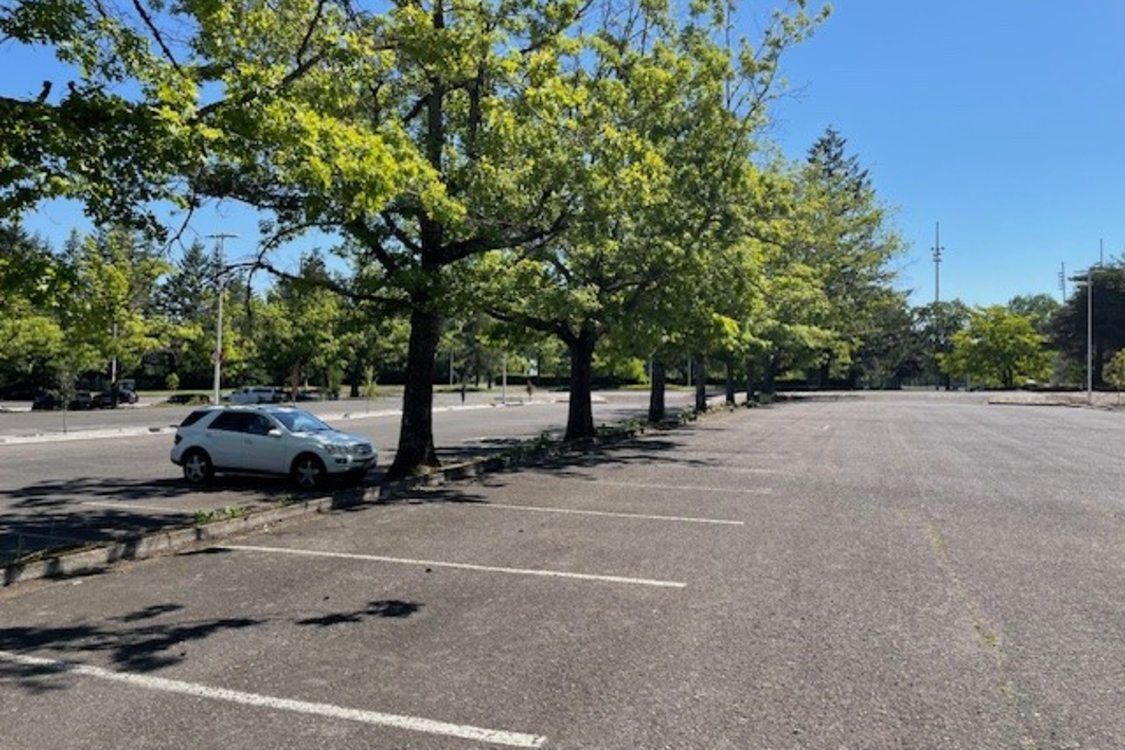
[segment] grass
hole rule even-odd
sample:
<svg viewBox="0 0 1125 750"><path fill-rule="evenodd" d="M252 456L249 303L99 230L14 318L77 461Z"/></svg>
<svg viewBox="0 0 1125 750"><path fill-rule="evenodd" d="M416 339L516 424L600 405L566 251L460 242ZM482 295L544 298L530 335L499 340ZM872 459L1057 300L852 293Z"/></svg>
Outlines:
<svg viewBox="0 0 1125 750"><path fill-rule="evenodd" d="M240 518L245 517L250 514L250 509L243 506L226 506L221 508L209 510L198 510L194 515L194 521L195 525L200 526L220 521Z"/></svg>

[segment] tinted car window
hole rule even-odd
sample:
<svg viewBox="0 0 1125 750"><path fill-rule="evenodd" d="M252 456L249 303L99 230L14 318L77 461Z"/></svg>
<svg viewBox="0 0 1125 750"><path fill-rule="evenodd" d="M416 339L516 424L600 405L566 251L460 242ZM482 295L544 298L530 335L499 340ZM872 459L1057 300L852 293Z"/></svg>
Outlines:
<svg viewBox="0 0 1125 750"><path fill-rule="evenodd" d="M189 426L197 422L209 413L209 410L199 410L191 412L178 426L184 427Z"/></svg>
<svg viewBox="0 0 1125 750"><path fill-rule="evenodd" d="M237 432L250 432L250 419L253 415L243 412L225 412L221 414L210 424L209 429L230 431Z"/></svg>
<svg viewBox="0 0 1125 750"><path fill-rule="evenodd" d="M257 414L251 414L249 418L248 432L257 435L267 435L270 430L274 429L275 425L271 420L263 415Z"/></svg>

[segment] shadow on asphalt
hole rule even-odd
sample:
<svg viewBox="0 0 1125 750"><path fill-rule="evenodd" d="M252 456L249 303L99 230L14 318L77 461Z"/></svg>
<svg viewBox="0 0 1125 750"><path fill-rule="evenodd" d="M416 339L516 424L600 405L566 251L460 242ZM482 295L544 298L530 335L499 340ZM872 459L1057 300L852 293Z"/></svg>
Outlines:
<svg viewBox="0 0 1125 750"><path fill-rule="evenodd" d="M296 625L327 627L344 624L355 624L371 618L391 618L400 619L409 617L422 608L421 604L396 600L371 601L365 609L352 611L332 613L321 616L308 618L296 621Z"/></svg>
<svg viewBox="0 0 1125 750"><path fill-rule="evenodd" d="M99 542L116 541L126 545L118 558L131 559L129 540L142 534L194 524L197 511L231 506L248 507L266 507L323 496L317 492L303 492L293 487L286 478L225 474L205 486L191 485L178 477L145 481L108 478L78 478L64 481L45 480L22 487L0 490L0 500L10 500L0 520L0 566L39 551L60 550ZM333 493L343 502L349 500L350 487ZM163 502L169 506L163 510L155 510L150 506ZM193 505L185 502L194 498L204 501ZM129 508L130 503L149 507ZM96 503L114 504L110 508ZM380 476L372 474L372 482Z"/></svg>
<svg viewBox="0 0 1125 750"><path fill-rule="evenodd" d="M187 619L154 624L153 619L184 614L184 606L176 603L155 604L121 616L97 622L58 627L17 626L0 628L0 652L29 653L67 663L96 663L102 660L89 657L94 654L106 654L114 670L137 673L150 673L188 660L193 643L227 631L236 631L271 623L288 623L300 626L329 627L360 624L369 620L409 618L423 607L421 603L398 600L371 601L364 609L291 619L282 617L240 617L199 620ZM67 672L66 666L19 664L0 660L0 684L13 685L30 693L44 693L70 688L73 682L57 678Z"/></svg>

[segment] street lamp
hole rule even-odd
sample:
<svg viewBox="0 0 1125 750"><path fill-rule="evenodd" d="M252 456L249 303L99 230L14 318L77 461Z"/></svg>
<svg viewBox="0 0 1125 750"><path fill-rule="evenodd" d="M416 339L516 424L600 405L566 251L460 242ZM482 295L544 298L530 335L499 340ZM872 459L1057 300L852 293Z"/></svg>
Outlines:
<svg viewBox="0 0 1125 750"><path fill-rule="evenodd" d="M218 406L221 402L220 397L222 351L223 310L223 290L224 240L228 238L237 238L238 234L228 233L207 234L207 238L217 239L216 258L217 269L215 279L218 301L215 349L212 356L214 365L213 374L213 403Z"/></svg>

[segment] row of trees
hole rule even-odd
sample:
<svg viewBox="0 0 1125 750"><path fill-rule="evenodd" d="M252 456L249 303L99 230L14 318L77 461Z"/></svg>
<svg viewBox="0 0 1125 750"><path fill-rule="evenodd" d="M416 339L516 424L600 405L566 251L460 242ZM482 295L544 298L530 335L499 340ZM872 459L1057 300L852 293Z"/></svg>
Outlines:
<svg viewBox="0 0 1125 750"><path fill-rule="evenodd" d="M339 380L404 356L403 420L392 474L407 474L435 464L430 406L440 352L455 351L466 361L481 359L490 347L564 353L571 389L567 438L592 436L591 383L595 362L652 361L652 417L662 416L665 364L691 357L696 374L717 367L768 389L785 372L810 371L822 382L901 377L907 365L892 355L900 323L913 315L891 287L888 261L903 248L865 170L832 129L794 166L774 156L763 135L771 104L782 90L779 65L784 52L810 35L828 12L794 0L758 23L758 39L734 39L737 2L694 0L683 8L661 0L334 0L133 0L129 9L90 0L13 0L0 7L0 33L10 43L47 46L78 71L61 96L53 81L25 98L0 97L0 217L11 223L44 198L80 199L103 233L73 242L57 256L32 250L4 266L6 335L2 359L29 372L51 369L66 377L112 354L124 363L160 351L170 372L198 373L208 362L216 279L222 277L231 315L223 354L232 375ZM168 240L168 207L191 213L210 201L237 201L260 213L263 233L257 259L246 267L209 267L205 252L189 246L176 270L139 237ZM312 229L339 239L331 249L348 272L332 272L322 258L309 254L296 274L286 272L273 256ZM264 270L276 279L264 296L238 276ZM935 331L947 324L935 309Z"/></svg>

